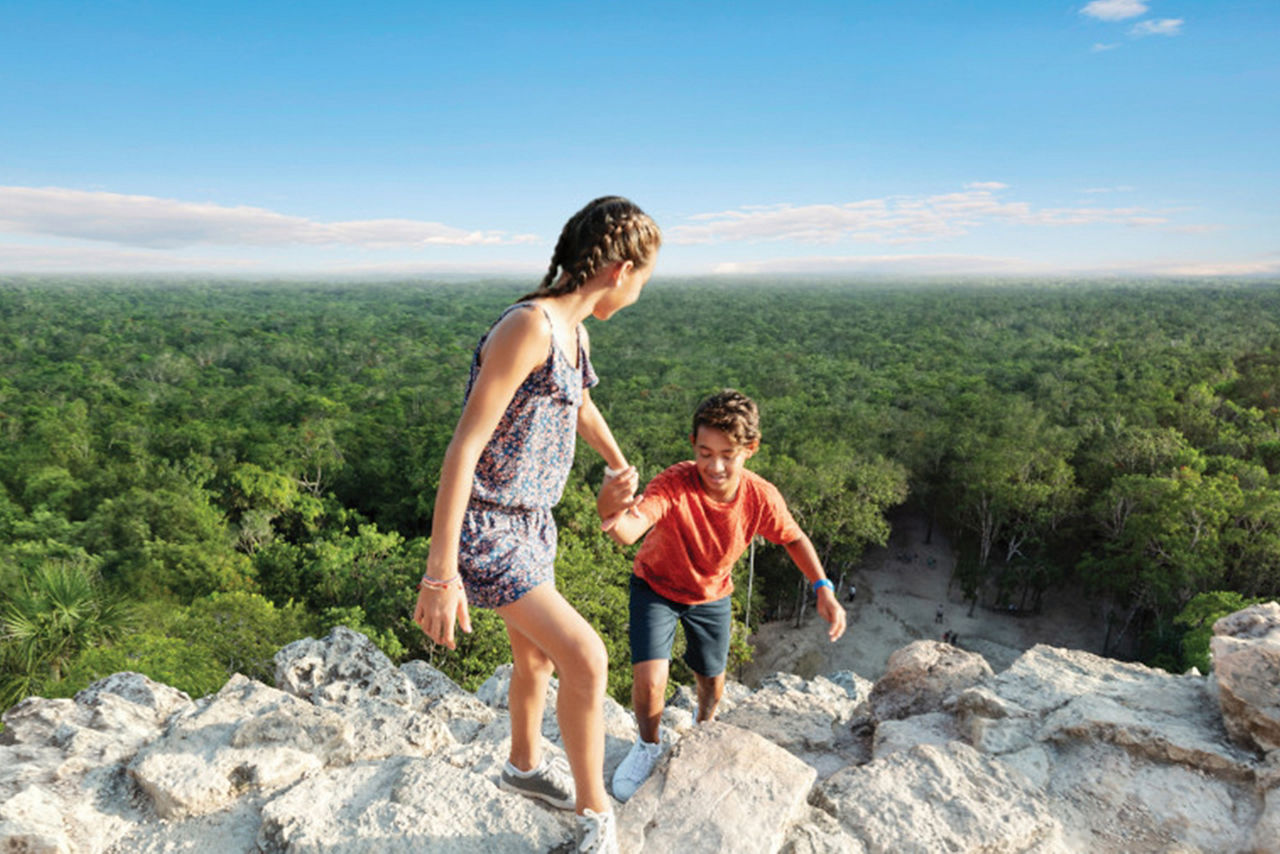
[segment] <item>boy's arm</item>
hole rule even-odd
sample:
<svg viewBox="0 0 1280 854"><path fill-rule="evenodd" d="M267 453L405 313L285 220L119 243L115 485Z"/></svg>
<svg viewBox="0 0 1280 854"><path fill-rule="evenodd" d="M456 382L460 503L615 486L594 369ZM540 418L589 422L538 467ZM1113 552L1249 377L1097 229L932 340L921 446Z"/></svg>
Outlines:
<svg viewBox="0 0 1280 854"><path fill-rule="evenodd" d="M784 545L791 559L811 584L826 577L819 558L808 536L802 533L800 537ZM844 633L846 626L846 615L844 609L837 601L833 588L829 586L823 586L817 593L817 605L820 616L830 624L829 637L833 643Z"/></svg>

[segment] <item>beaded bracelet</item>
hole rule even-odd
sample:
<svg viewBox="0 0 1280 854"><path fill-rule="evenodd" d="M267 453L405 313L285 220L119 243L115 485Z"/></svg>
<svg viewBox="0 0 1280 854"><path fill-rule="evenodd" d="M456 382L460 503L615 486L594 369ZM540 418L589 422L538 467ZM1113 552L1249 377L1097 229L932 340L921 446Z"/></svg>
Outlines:
<svg viewBox="0 0 1280 854"><path fill-rule="evenodd" d="M461 577L456 573L447 579L441 580L435 579L425 575L421 579L419 585L419 589L425 588L435 590L445 590Z"/></svg>

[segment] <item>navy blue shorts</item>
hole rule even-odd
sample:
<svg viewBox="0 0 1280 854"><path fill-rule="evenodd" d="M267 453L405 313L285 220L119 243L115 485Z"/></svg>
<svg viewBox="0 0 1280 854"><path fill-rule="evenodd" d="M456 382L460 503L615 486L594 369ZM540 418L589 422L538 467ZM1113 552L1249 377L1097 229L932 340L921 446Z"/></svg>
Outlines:
<svg viewBox="0 0 1280 854"><path fill-rule="evenodd" d="M630 630L631 664L657 659L670 660L677 622L684 626L686 645L684 660L695 673L710 678L718 676L726 670L731 633L732 602L729 596L714 601L690 605L672 601L655 592L644 580L633 574L630 580Z"/></svg>

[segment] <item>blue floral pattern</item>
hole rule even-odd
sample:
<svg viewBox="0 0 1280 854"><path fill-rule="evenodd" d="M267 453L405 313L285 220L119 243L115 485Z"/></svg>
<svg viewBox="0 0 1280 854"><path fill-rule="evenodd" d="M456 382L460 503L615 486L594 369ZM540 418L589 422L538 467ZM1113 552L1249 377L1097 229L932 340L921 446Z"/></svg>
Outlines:
<svg viewBox="0 0 1280 854"><path fill-rule="evenodd" d="M562 495L574 457L578 412L583 400L583 390L594 387L599 381L582 346L580 329L577 344L577 369L552 338L548 359L520 385L479 459L460 540L459 565L470 603L492 608L512 603L539 584L552 580L557 533L550 511ZM466 389L468 398L480 371L480 354L489 332L477 344ZM517 303L504 312L531 307L534 303Z"/></svg>

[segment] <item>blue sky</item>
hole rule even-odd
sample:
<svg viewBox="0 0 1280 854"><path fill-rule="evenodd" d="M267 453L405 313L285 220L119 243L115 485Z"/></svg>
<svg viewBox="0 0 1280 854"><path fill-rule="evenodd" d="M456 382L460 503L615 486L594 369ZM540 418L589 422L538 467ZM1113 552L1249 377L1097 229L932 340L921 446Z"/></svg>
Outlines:
<svg viewBox="0 0 1280 854"><path fill-rule="evenodd" d="M592 196L629 195L655 217L667 235L658 273L1280 274L1280 4L1272 0L1077 0L1073 2L508 3L364 2L0 2L0 272L209 272L225 274L535 274L544 269L562 222Z"/></svg>

